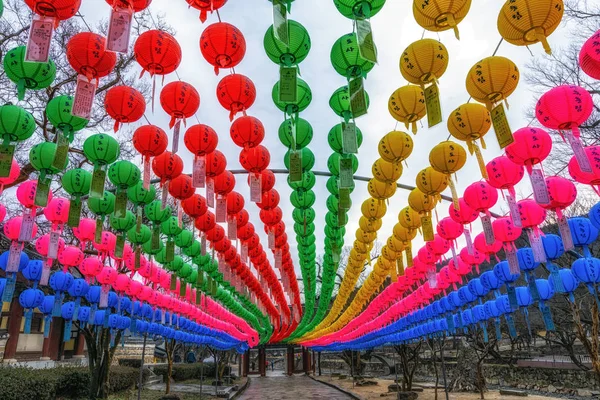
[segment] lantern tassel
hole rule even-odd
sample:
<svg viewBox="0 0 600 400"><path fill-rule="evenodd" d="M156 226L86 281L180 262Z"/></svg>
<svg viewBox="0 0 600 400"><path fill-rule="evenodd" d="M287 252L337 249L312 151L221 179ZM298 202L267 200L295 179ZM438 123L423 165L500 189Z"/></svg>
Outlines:
<svg viewBox="0 0 600 400"><path fill-rule="evenodd" d="M552 55L551 47L550 46L548 42L546 37L542 31L538 31L536 28L536 37L542 44L545 51L548 55Z"/></svg>
<svg viewBox="0 0 600 400"><path fill-rule="evenodd" d="M202 23L206 22L207 18L207 10L205 9L201 9L199 18Z"/></svg>

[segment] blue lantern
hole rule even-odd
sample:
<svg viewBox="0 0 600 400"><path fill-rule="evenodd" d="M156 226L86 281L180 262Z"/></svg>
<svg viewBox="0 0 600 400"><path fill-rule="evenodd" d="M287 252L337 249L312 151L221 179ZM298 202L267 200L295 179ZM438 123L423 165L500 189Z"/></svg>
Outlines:
<svg viewBox="0 0 600 400"><path fill-rule="evenodd" d="M590 293L595 297L598 308L600 311L600 299L599 301L596 288L596 284L600 282L600 259L589 257L585 257L576 260L571 267L572 272L575 277L586 285Z"/></svg>
<svg viewBox="0 0 600 400"><path fill-rule="evenodd" d="M579 285L579 281L572 272L571 270L567 269L561 269L558 271L561 282L564 291L562 292L568 295L569 300L573 303L575 302L574 294L573 294ZM558 292L554 285L554 281L550 279L550 285L553 290Z"/></svg>
<svg viewBox="0 0 600 400"><path fill-rule="evenodd" d="M63 338L63 342L68 342L71 338L71 333L72 327L73 317L75 310L75 306L74 302L67 302L62 305L61 310L61 316L65 321L65 325Z"/></svg>
<svg viewBox="0 0 600 400"><path fill-rule="evenodd" d="M555 293L551 283L547 280L543 279L537 279L536 283L538 291L540 297L538 306L540 311L542 314L544 323L547 331L554 331L555 328L549 306L545 302L551 299Z"/></svg>
<svg viewBox="0 0 600 400"><path fill-rule="evenodd" d="M532 337L531 328L529 318L528 307L532 305L534 301L533 297L528 287L517 287L516 290L517 298L519 307L521 307L524 315L530 338Z"/></svg>
<svg viewBox="0 0 600 400"><path fill-rule="evenodd" d="M44 315L44 339L49 337L52 320L52 314L55 300L55 296L51 295L46 295L41 305L38 306L38 308Z"/></svg>
<svg viewBox="0 0 600 400"><path fill-rule="evenodd" d="M23 252L19 253L18 267L18 271L6 271L10 260L10 251L6 251L0 255L0 268L6 272L6 285L2 297L2 302L11 302L13 297L16 283L17 276L17 272L21 272L28 265L29 261L29 257Z"/></svg>
<svg viewBox="0 0 600 400"><path fill-rule="evenodd" d="M58 272L53 273L49 281L50 286L55 292L55 304L53 310L53 317L61 317L61 310L64 293L67 292L73 283L74 279L70 273L61 271L56 271Z"/></svg>
<svg viewBox="0 0 600 400"><path fill-rule="evenodd" d="M26 310L25 313L26 318L24 328L24 334L30 334L31 330L31 325L33 313L33 309L37 308L43 303L44 299L44 294L41 290L37 289L27 289L22 292L19 297L19 302L22 307Z"/></svg>
<svg viewBox="0 0 600 400"><path fill-rule="evenodd" d="M535 259L534 254L532 249L528 247L524 247L517 251L517 256L519 267L521 270L525 272L525 277L527 282L529 286L530 291L534 301L536 301L539 299L539 295L537 292L537 288L535 285L535 277L532 272L539 266L539 262L536 262Z"/></svg>
<svg viewBox="0 0 600 400"><path fill-rule="evenodd" d="M43 260L30 260L27 265L22 271L23 276L28 280L34 283L33 288L36 288L41 278L43 269Z"/></svg>
<svg viewBox="0 0 600 400"><path fill-rule="evenodd" d="M591 223L589 219L581 217L576 217L568 219L568 222L571 232L573 240L573 244L578 247L582 247L583 251L585 257L592 257L588 246L598 238L599 230Z"/></svg>
<svg viewBox="0 0 600 400"><path fill-rule="evenodd" d="M513 310L509 299L507 295L502 295L495 300L498 309L504 316L506 320L507 324L509 328L509 334L513 339L517 337L516 329L514 324L514 320L512 318L512 314Z"/></svg>
<svg viewBox="0 0 600 400"><path fill-rule="evenodd" d="M68 292L71 296L75 298L74 302L75 306L73 317L73 321L78 321L78 314L81 302L81 298L87 294L89 290L89 285L85 279L75 279L70 287L69 286Z"/></svg>
<svg viewBox="0 0 600 400"><path fill-rule="evenodd" d="M542 237L542 242L547 259L546 266L550 272L550 280L553 281L554 285L556 291L562 293L564 290L558 271L559 267L551 261L558 259L563 255L565 250L561 237L553 234L547 234Z"/></svg>
<svg viewBox="0 0 600 400"><path fill-rule="evenodd" d="M506 261L501 261L494 266L493 270L494 274L498 279L499 281L504 283L507 289L508 300L511 307L512 311L518 310L518 304L515 289L511 284L518 280L521 274L511 274L509 263Z"/></svg>
<svg viewBox="0 0 600 400"><path fill-rule="evenodd" d="M86 300L90 303L91 307L90 308L90 316L89 320L93 326L95 321L95 316L98 306L100 300L101 292L101 286L90 286L87 293L85 295Z"/></svg>

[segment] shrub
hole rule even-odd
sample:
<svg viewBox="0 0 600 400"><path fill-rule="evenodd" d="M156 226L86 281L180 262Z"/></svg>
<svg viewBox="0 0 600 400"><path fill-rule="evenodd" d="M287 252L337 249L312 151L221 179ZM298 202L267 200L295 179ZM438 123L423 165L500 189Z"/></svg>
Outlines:
<svg viewBox="0 0 600 400"><path fill-rule="evenodd" d="M117 366L113 366L110 371L109 378L109 392L114 393L124 391L132 387L136 383L139 378L139 369L129 367Z"/></svg>
<svg viewBox="0 0 600 400"><path fill-rule="evenodd" d="M55 386L56 396L61 397L75 399L86 398L88 394L90 382L89 371L87 368L59 368L53 371L57 374ZM49 373L53 370L45 370L45 373Z"/></svg>
<svg viewBox="0 0 600 400"><path fill-rule="evenodd" d="M193 364L174 364L173 367L172 377L174 381L179 382L194 379L200 379L202 376L209 379L214 378L215 374L215 370L214 363L204 363L203 366L204 371L201 373L201 363L195 363ZM167 378L167 365L161 365L153 368L155 375L163 375L165 382Z"/></svg>
<svg viewBox="0 0 600 400"><path fill-rule="evenodd" d="M50 374L42 373L38 370L34 370L29 368L22 368L0 367L0 397L3 400L20 400L24 399L47 400L53 400L55 397L55 378Z"/></svg>
<svg viewBox="0 0 600 400"><path fill-rule="evenodd" d="M122 359L118 359L118 364L121 366L137 368L139 369L141 366L141 359L137 358L136 359L126 358L120 358Z"/></svg>

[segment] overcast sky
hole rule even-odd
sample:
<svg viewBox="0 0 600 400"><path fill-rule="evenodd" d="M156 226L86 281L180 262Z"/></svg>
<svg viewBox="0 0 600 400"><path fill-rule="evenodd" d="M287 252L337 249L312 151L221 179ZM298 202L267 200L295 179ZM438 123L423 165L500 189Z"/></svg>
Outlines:
<svg viewBox="0 0 600 400"><path fill-rule="evenodd" d="M444 117L469 98L465 88L465 78L468 71L477 61L492 54L500 39L496 26L497 16L503 2L495 0L478 0L473 2L469 13L459 26L461 40L457 40L451 30L439 33L425 32L413 19L411 1L389 0L381 12L371 19L380 62L369 74L365 84L371 100L369 114L356 120L365 137L359 152L359 175L371 177L371 164L378 158L377 143L383 135L397 127L396 122L387 111L388 99L393 90L408 83L401 76L398 65L400 53L411 43L424 37L441 40L449 51L449 67L439 82ZM328 106L330 95L339 87L345 84L345 79L334 71L329 56L332 44L341 36L352 31L352 21L342 16L335 8L332 0L302 0L293 2L290 18L306 26L312 41L312 51L300 67L302 78L312 87L313 99L311 106L300 115L312 124L315 134L310 147L317 157L314 170L327 171L326 161L331 152L327 142L327 132L340 120ZM229 169L239 169L239 149L230 138L228 113L219 104L215 96L216 84L229 71L222 71L218 78L199 51L199 36L207 25L218 21L216 14L210 15L205 25L199 21L197 9L190 9L184 0L154 0L150 7L151 12L162 14L177 31L176 37L183 49L183 59L178 71L181 79L194 85L201 95L201 105L197 115L201 122L211 126L220 134L218 149L226 155ZM271 101L271 90L278 78L278 67L267 58L263 48L263 35L272 22L272 6L267 0L230 0L220 11L222 20L234 24L243 32L247 45L246 57L235 71L251 78L258 91L257 101L248 113L259 118L265 124L266 134L264 145L271 151L271 168L284 168L283 158L286 148L278 141L277 130L284 117ZM521 82L510 98L508 116L513 131L529 123L523 118L525 107L531 107L534 100L523 78L526 63L533 56L525 47L517 47L504 42L497 53L514 61L521 71ZM433 146L448 137L446 122L427 130L425 118L415 138L415 148L399 182L414 185L416 172L429 165L428 154ZM289 241L296 264L296 271L300 277L289 197L290 192L285 175L278 175L276 189L280 192ZM325 204L328 193L325 187L326 178L317 177L316 191L316 230L318 254L323 252ZM358 182L352 195L353 207L350 211L345 244L352 245L360 214L360 204L369 197L366 183ZM407 205L407 192L398 190L392 200L377 239L384 243L392 232L399 210ZM103 1L82 1L81 12L89 23L108 16L109 6ZM466 166L458 173L458 191L460 196L468 184L481 178L475 158L471 156ZM491 129L486 138L488 148L483 152L486 161L502 154ZM147 113L150 121L167 129L169 119L158 104L154 115ZM565 27L561 26L550 38L550 44L556 49L566 42ZM259 233L263 232L256 205L247 201L246 207ZM181 143L179 152L186 164L185 172L191 172L192 157ZM235 190L250 198L245 177L238 176ZM534 57L545 57L542 46L538 44L530 48ZM436 207L440 218L447 215L448 203ZM521 193L527 197L531 192L527 182ZM415 252L424 243L418 237L414 243ZM176 80L175 73L167 76L165 82ZM506 208L501 197L496 210ZM477 221L472 227L478 232L482 229ZM261 240L265 249L267 241L263 233Z"/></svg>

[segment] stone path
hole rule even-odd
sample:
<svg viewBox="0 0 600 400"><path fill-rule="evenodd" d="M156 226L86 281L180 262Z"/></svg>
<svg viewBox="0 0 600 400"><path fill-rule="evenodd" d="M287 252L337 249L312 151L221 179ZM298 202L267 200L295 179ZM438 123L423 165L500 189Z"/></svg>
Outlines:
<svg viewBox="0 0 600 400"><path fill-rule="evenodd" d="M302 376L283 377L252 377L249 386L238 400L321 400L325 399L330 400L348 400L350 397L339 391L323 384L314 381L308 377Z"/></svg>

